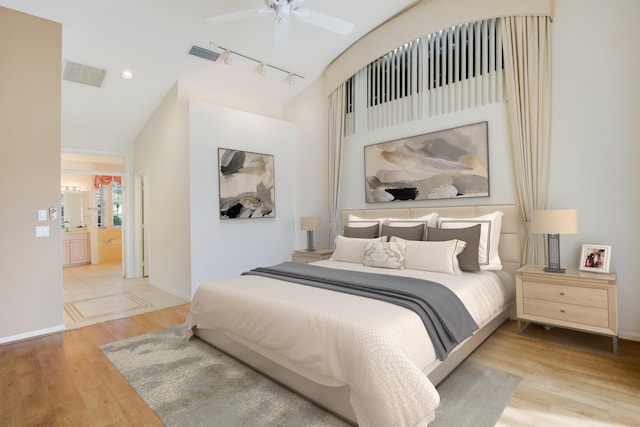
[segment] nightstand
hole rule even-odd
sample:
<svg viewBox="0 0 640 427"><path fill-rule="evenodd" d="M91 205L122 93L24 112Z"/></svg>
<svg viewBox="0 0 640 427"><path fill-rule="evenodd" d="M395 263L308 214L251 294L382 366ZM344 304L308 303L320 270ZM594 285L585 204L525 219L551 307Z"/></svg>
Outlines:
<svg viewBox="0 0 640 427"><path fill-rule="evenodd" d="M617 289L616 282L617 278L615 273L591 273L568 267L565 273L544 272L543 266L527 265L516 271L516 304L519 333L523 335L530 323L560 327L612 337L612 353L617 355L618 341ZM524 320L527 325L522 326Z"/></svg>
<svg viewBox="0 0 640 427"><path fill-rule="evenodd" d="M330 259L333 253L333 249L317 249L313 251L299 250L295 250L292 254L292 262L301 263L306 263Z"/></svg>

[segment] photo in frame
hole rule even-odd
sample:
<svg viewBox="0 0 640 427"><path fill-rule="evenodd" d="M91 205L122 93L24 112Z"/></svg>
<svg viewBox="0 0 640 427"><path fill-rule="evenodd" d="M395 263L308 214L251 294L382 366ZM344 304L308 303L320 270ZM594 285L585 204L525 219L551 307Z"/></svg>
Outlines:
<svg viewBox="0 0 640 427"><path fill-rule="evenodd" d="M276 213L275 204L275 183L274 156L269 154L263 154L223 148L218 148L219 197L220 201L220 219L257 218L274 218Z"/></svg>
<svg viewBox="0 0 640 427"><path fill-rule="evenodd" d="M611 256L611 246L605 245L583 244L581 253L579 269L585 271L601 273L609 273Z"/></svg>
<svg viewBox="0 0 640 427"><path fill-rule="evenodd" d="M367 203L415 200L426 200L481 197L489 197L488 128L488 122L482 122L464 126L366 146L364 147L365 169L365 191Z"/></svg>

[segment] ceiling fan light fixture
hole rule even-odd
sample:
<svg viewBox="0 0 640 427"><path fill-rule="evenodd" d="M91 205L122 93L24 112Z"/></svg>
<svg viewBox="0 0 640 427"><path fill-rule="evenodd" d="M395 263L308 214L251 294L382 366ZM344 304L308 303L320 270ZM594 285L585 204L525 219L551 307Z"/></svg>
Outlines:
<svg viewBox="0 0 640 427"><path fill-rule="evenodd" d="M283 50L286 46L288 35L288 24L289 18L292 14L297 20L340 35L347 35L351 33L354 27L353 23L344 20L333 16L327 15L318 11L302 7L304 0L264 0L267 7L263 8L243 10L233 12L209 17L205 21L209 24L221 24L254 17L257 14L262 14L275 13L273 37L273 46L276 51Z"/></svg>

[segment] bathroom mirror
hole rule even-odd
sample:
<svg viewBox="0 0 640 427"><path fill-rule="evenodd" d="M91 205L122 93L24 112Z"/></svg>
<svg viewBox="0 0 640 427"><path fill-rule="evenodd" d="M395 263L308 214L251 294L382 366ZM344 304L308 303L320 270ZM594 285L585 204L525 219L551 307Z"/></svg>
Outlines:
<svg viewBox="0 0 640 427"><path fill-rule="evenodd" d="M62 229L72 229L82 227L84 226L83 211L83 201L85 192L79 191L66 191L62 193L61 208Z"/></svg>

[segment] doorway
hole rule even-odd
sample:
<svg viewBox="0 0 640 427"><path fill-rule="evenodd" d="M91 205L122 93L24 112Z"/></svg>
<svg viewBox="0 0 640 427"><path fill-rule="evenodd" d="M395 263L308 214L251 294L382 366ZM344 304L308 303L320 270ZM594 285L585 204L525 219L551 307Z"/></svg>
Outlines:
<svg viewBox="0 0 640 427"><path fill-rule="evenodd" d="M93 306L111 304L113 307L103 307L102 312L120 311L118 298L105 298L112 294L121 293L122 281L126 275L126 216L126 156L97 153L63 151L61 155L61 218L63 254L63 274L65 325L73 320L95 317L100 313L85 314L89 306L88 301L93 301ZM65 250L68 249L69 257L64 256Z"/></svg>

